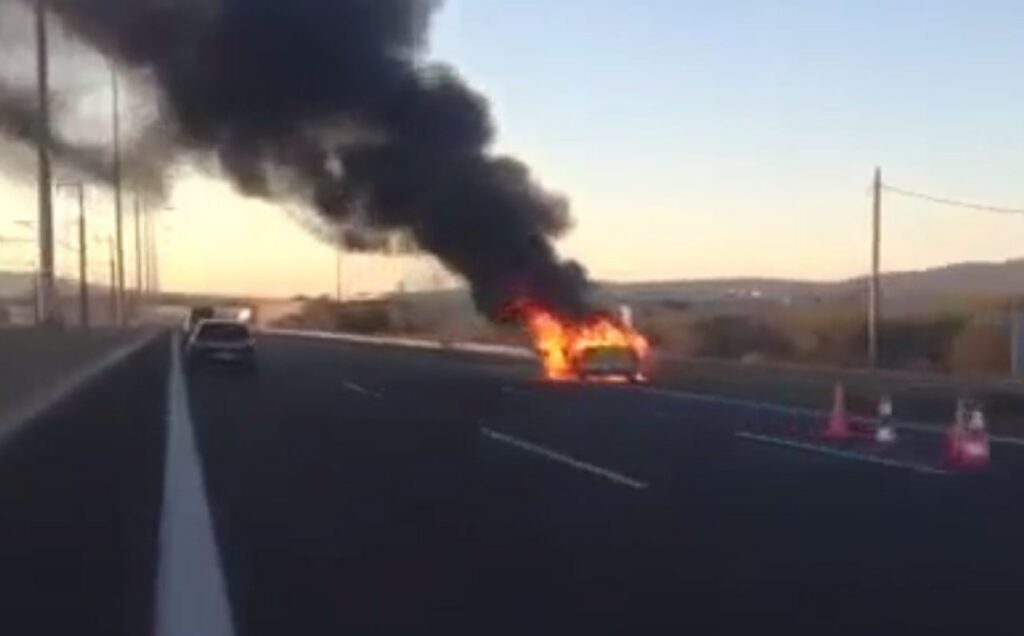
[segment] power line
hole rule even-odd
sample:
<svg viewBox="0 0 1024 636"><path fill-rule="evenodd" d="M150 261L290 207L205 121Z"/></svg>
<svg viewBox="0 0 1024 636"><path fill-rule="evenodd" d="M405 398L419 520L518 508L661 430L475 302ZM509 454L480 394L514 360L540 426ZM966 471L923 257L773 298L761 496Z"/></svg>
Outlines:
<svg viewBox="0 0 1024 636"><path fill-rule="evenodd" d="M884 190L892 193L911 198L915 198L943 205L993 213L1006 214L1024 215L1024 208L1013 208L978 204L951 199L924 194L887 185L882 185Z"/></svg>

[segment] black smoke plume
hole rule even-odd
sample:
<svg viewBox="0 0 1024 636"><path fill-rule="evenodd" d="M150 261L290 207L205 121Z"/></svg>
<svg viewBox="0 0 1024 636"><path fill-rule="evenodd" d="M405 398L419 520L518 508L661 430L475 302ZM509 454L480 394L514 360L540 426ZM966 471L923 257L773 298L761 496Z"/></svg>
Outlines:
<svg viewBox="0 0 1024 636"><path fill-rule="evenodd" d="M104 155L109 154L103 147L78 145L63 138L58 133L52 132L46 140L41 139L36 96L31 90L16 87L0 82L0 136L26 144L36 145L43 142L57 160L68 168L85 176L105 182L111 181L112 171L109 162L104 160Z"/></svg>
<svg viewBox="0 0 1024 636"><path fill-rule="evenodd" d="M559 259L551 242L572 225L566 201L538 185L523 162L491 153L494 130L487 102L448 68L422 59L429 19L440 3L429 0L49 0L50 7L71 30L123 64L149 74L160 89L163 109L183 151L213 152L239 189L250 196L300 199L342 229L353 223L383 230L404 232L468 280L479 308L491 315L516 296L528 296L559 311L574 313L585 310L586 276L579 265Z"/></svg>

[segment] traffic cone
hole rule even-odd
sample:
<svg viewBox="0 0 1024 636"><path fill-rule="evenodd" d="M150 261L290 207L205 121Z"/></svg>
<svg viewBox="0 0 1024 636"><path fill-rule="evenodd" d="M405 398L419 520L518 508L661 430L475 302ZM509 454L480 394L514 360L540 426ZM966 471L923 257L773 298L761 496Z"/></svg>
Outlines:
<svg viewBox="0 0 1024 636"><path fill-rule="evenodd" d="M958 405L955 421L949 432L948 441L948 461L955 469L968 471L988 469L991 462L991 445L984 413L980 407L968 408L965 402L961 400Z"/></svg>
<svg viewBox="0 0 1024 636"><path fill-rule="evenodd" d="M895 427L892 422L893 418L893 409L891 397L885 396L879 401L877 427L875 433L875 440L877 444L884 446L891 446L895 444L898 438Z"/></svg>
<svg viewBox="0 0 1024 636"><path fill-rule="evenodd" d="M834 400L832 413L823 434L823 438L834 441L842 441L850 439L852 436L849 426L849 420L846 408L846 402L845 391L842 383L837 383L834 392Z"/></svg>

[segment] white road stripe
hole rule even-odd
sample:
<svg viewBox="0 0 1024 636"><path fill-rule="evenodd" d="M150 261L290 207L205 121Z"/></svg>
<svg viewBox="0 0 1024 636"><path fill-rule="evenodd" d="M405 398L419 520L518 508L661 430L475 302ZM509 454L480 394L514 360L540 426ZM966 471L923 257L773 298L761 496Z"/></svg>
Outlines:
<svg viewBox="0 0 1024 636"><path fill-rule="evenodd" d="M619 485L638 490L645 490L649 488L649 484L607 469L581 461L569 456L529 442L485 428L481 433L488 438L539 456L571 467L584 472L601 477Z"/></svg>
<svg viewBox="0 0 1024 636"><path fill-rule="evenodd" d="M751 433L737 432L735 436L745 440L769 444L811 452L837 458L908 470L925 474L936 475L946 475L951 473L923 465L900 462L895 460L812 444Z"/></svg>
<svg viewBox="0 0 1024 636"><path fill-rule="evenodd" d="M342 383L344 387L353 392L377 399L383 399L383 395L381 394L365 388L355 383L346 381Z"/></svg>
<svg viewBox="0 0 1024 636"><path fill-rule="evenodd" d="M234 631L221 560L217 547L189 410L188 396L182 372L178 348L175 343L172 348L168 396L168 428L162 515L159 542L159 557L156 587L156 622L154 632L156 636L233 636Z"/></svg>

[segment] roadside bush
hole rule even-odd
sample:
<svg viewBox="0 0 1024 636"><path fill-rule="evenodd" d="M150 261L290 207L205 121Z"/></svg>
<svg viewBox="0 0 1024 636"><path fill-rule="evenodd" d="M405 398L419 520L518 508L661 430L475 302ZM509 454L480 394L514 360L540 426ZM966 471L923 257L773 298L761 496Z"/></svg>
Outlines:
<svg viewBox="0 0 1024 636"><path fill-rule="evenodd" d="M748 316L718 316L701 320L695 324L699 354L705 356L740 359L751 354L757 354L765 358L784 359L791 356L794 350L793 344L785 334L765 320Z"/></svg>
<svg viewBox="0 0 1024 636"><path fill-rule="evenodd" d="M693 320L682 312L660 308L656 311L646 310L638 313L636 320L638 329L646 336L655 348L678 356L691 357L702 354L701 340L693 325Z"/></svg>
<svg viewBox="0 0 1024 636"><path fill-rule="evenodd" d="M1009 336L1004 328L998 325L980 324L971 324L964 328L953 340L951 348L949 366L954 373L986 375L1003 375L1010 372Z"/></svg>
<svg viewBox="0 0 1024 636"><path fill-rule="evenodd" d="M382 333L390 331L392 326L391 316L386 307L380 306L368 306L349 309L344 308L336 314L335 330L346 332L368 334Z"/></svg>
<svg viewBox="0 0 1024 636"><path fill-rule="evenodd" d="M883 366L887 368L944 371L950 371L949 354L955 340L964 328L964 320L959 317L926 318L900 321L889 321L882 324L880 335L880 343Z"/></svg>

